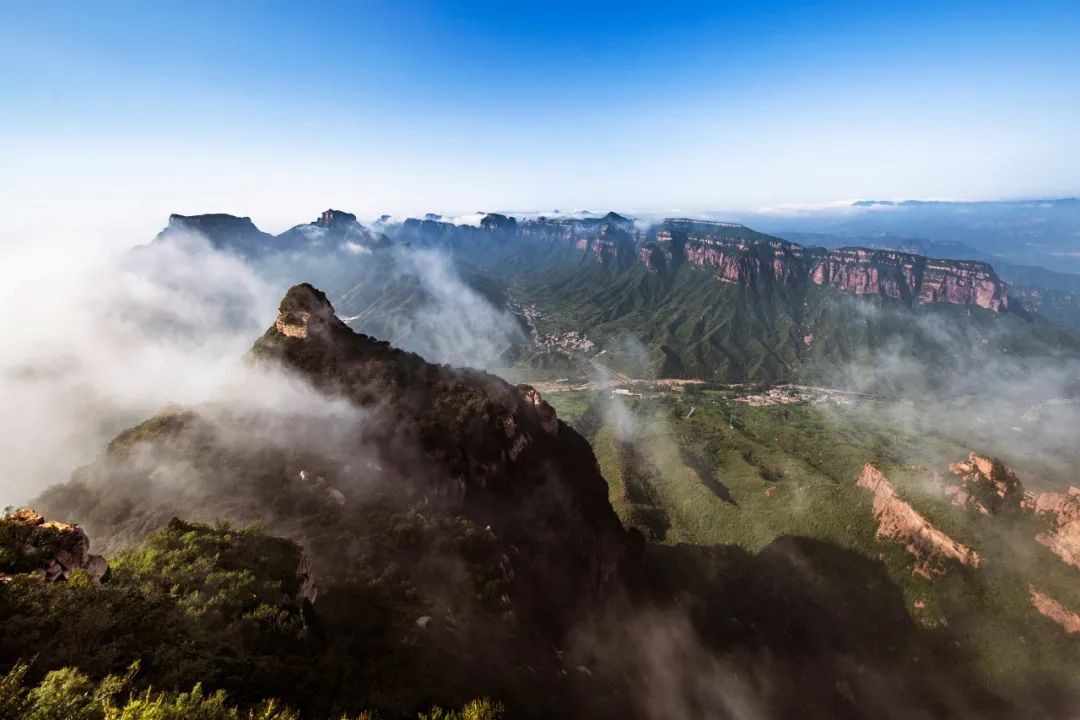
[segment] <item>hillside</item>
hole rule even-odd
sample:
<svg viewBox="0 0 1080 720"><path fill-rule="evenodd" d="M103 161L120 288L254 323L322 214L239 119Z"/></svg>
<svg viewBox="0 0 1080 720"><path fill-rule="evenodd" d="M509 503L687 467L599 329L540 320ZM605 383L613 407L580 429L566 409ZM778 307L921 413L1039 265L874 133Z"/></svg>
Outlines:
<svg viewBox="0 0 1080 720"><path fill-rule="evenodd" d="M310 668L312 675L289 683L245 674L213 683L243 698L275 696L315 717L367 707L412 713L436 702L461 704L483 689L521 709L537 683L548 685L549 702L537 704L537 712L567 704L577 686L558 674L563 665L551 647L564 647L567 633L631 575L640 541L624 531L607 501L607 489L588 444L561 421L536 392L481 372L434 365L345 327L321 292L303 284L291 289L282 301L278 318L245 359L262 395L186 408L172 407L119 435L96 461L34 502L48 516L76 520L106 555L134 546L175 517L190 521L259 526L303 546L318 593L316 619L296 659L278 655L276 662ZM146 669L154 683L182 689L206 677L195 670L175 677L156 667ZM120 672L137 657L129 650L115 652L108 668L93 664L85 670ZM32 635L10 649L5 661L32 657ZM67 654L62 662L79 665L77 655ZM90 645L107 639L91 633Z"/></svg>
<svg viewBox="0 0 1080 720"><path fill-rule="evenodd" d="M972 454L947 424L935 426L933 409L899 424L894 409L869 400L802 390L756 394L689 385L677 392L641 387L640 396L570 391L548 394L557 407L592 441L619 517L647 535L646 573L668 579L705 628L728 644L753 643L780 632L779 645L806 643L816 667L792 672L819 672L829 661L814 652L823 645L858 646L875 659L856 663L861 668L900 663L876 698L855 693L860 709L896 696L916 697L920 691L903 687L903 658L919 663L918 677L940 673L934 663L958 663L970 668L980 684L1023 705L1031 717L1068 716L1080 700L1080 686L1071 670L1080 656L1078 562L1069 539L1080 527L1073 518L1080 508L1072 466L1061 472L1041 467L1024 482L1004 463ZM772 577L764 596L753 595L754 581L742 580L736 597L729 591L747 555L791 560L788 580ZM820 606L841 624L809 635L799 622ZM994 716L999 710L952 707L941 716ZM889 717L896 707L878 708Z"/></svg>
<svg viewBox="0 0 1080 720"><path fill-rule="evenodd" d="M1060 670L1075 661L1073 555L1072 494L1006 492L1007 511L982 490L1014 481L992 469L925 489L933 470L967 455L948 437L897 431L890 418L857 408L836 413L775 389L758 396L693 384L617 394L593 390L549 393L579 435L530 385L511 386L491 374L436 365L347 328L320 290L301 284L285 294L275 321L244 359L254 380L242 395L191 407L171 407L119 435L98 458L33 503L44 515L83 526L40 524L26 513L5 518L0 614L9 628L0 655L15 687L46 687L65 673L87 686L151 688L176 704L196 687L246 709L274 698L312 719L376 709L394 718L490 696L512 717L675 717L732 713L737 704L763 716L901 717L917 706L928 718L970 715L1001 717L1064 716L1080 691ZM930 522L928 555L903 534ZM868 462L885 478L867 486Z"/></svg>

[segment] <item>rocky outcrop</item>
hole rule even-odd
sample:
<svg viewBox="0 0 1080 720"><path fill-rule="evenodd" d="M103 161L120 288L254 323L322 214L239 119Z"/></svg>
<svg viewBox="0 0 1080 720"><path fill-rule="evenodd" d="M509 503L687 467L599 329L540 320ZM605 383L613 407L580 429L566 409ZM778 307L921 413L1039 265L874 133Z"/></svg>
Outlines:
<svg viewBox="0 0 1080 720"><path fill-rule="evenodd" d="M328 209L320 214L319 218L315 224L328 229L339 228L350 228L357 223L356 215L346 212L332 209Z"/></svg>
<svg viewBox="0 0 1080 720"><path fill-rule="evenodd" d="M1038 590L1033 586L1029 586L1030 600L1033 607L1041 614L1061 626L1066 634L1080 633L1080 615L1066 608L1053 598Z"/></svg>
<svg viewBox="0 0 1080 720"><path fill-rule="evenodd" d="M970 453L967 460L949 465L949 472L960 479L958 484L947 486L946 491L953 505L976 510L985 515L996 515L1007 509L1019 509L1025 504L1025 494L1024 487L1014 471L995 458Z"/></svg>
<svg viewBox="0 0 1080 720"><path fill-rule="evenodd" d="M830 251L819 248L809 248L755 232L739 224L678 219L664 221L655 232L655 239L640 248L639 258L652 272L683 261L712 271L721 282L750 286L763 280L790 284L811 283L859 295L873 295L892 298L909 303L977 305L997 312L1008 310L1006 287L988 264L974 261L937 260L906 252L860 248L842 248Z"/></svg>
<svg viewBox="0 0 1080 720"><path fill-rule="evenodd" d="M7 578L19 572L34 572L47 581L67 580L75 570L85 571L93 580L99 580L107 573L108 565L103 557L89 553L90 542L85 532L76 525L53 521L45 521L43 516L28 508L23 508L15 511L0 520L3 530L4 557L0 569L0 578Z"/></svg>
<svg viewBox="0 0 1080 720"><path fill-rule="evenodd" d="M333 308L323 293L309 285L297 286L302 289L288 294L280 305L274 328L284 336L300 339L307 338L312 331L319 332L336 319Z"/></svg>
<svg viewBox="0 0 1080 720"><path fill-rule="evenodd" d="M386 474L403 473L441 504L471 517L482 526L492 526L503 543L515 549L515 586L529 587L511 595L529 603L544 597L543 617L569 618L575 608L599 596L618 579L634 548L608 501L608 491L588 442L558 419L555 411L531 385L513 386L488 373L429 364L420 357L351 330L337 318L324 293L306 284L291 288L282 301L273 327L254 345L248 356L250 363L276 366L301 375L327 394L345 398L372 415L365 420L367 442L396 449L380 459ZM304 472L327 478L325 485L351 492L331 476L347 471L324 471L309 463ZM349 509L354 498L350 495L341 505Z"/></svg>
<svg viewBox="0 0 1080 720"><path fill-rule="evenodd" d="M907 502L901 499L886 477L872 464L867 463L857 480L857 485L873 492L873 513L880 523L875 537L902 543L916 561L913 572L928 579L945 573L947 560L971 568L979 568L980 558L974 550L954 540L933 526Z"/></svg>
<svg viewBox="0 0 1080 720"><path fill-rule="evenodd" d="M877 295L912 302L919 294L924 258L906 253L856 248L842 248L828 252L817 260L810 269L810 281L817 285L826 285L859 295Z"/></svg>
<svg viewBox="0 0 1080 720"><path fill-rule="evenodd" d="M1008 298L1005 285L997 276L992 267L983 262L962 260L941 260L925 259L921 284L918 291L918 301L925 303L946 303L977 306L1000 312L1008 310Z"/></svg>
<svg viewBox="0 0 1080 720"><path fill-rule="evenodd" d="M1036 540L1059 556L1063 562L1080 569L1080 488L1071 486L1066 493L1048 492L1035 496L1031 503L1034 512L1047 518L1050 524L1050 529L1037 535Z"/></svg>

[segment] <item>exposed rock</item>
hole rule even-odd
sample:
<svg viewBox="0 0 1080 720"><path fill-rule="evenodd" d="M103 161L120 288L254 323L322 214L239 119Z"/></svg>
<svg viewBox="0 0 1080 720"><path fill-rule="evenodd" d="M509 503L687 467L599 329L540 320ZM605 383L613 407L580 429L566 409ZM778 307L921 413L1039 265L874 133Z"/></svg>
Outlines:
<svg viewBox="0 0 1080 720"><path fill-rule="evenodd" d="M1036 540L1058 555L1066 563L1080 570L1080 488L1070 487L1066 493L1044 493L1035 497L1032 503L1035 512L1048 517L1052 526L1049 530L1036 536Z"/></svg>
<svg viewBox="0 0 1080 720"><path fill-rule="evenodd" d="M330 318L334 318L334 310L324 294L309 284L293 286L289 291L281 303L275 325L276 330L286 336L296 338L306 338L313 327L317 329L326 324Z"/></svg>
<svg viewBox="0 0 1080 720"><path fill-rule="evenodd" d="M960 477L960 484L947 487L946 491L955 506L975 509L985 515L995 515L1007 509L1020 509L1025 503L1025 494L1023 486L1013 470L996 458L970 453L967 460L949 465L949 472Z"/></svg>
<svg viewBox="0 0 1080 720"><path fill-rule="evenodd" d="M874 492L873 513L880 523L875 537L901 542L917 560L913 572L931 580L934 575L945 574L945 560L954 561L968 567L977 568L980 562L978 554L972 549L954 540L933 526L909 504L900 498L886 477L872 464L867 463L857 480L857 485Z"/></svg>
<svg viewBox="0 0 1080 720"><path fill-rule="evenodd" d="M976 305L998 312L1008 310L1008 298L1005 286L988 264L976 261L952 260L925 260L918 297L920 302L929 303L944 303Z"/></svg>
<svg viewBox="0 0 1080 720"><path fill-rule="evenodd" d="M351 226L357 222L357 217L353 214L337 210L329 209L321 213L316 223L322 227L333 228L343 226Z"/></svg>
<svg viewBox="0 0 1080 720"><path fill-rule="evenodd" d="M1039 613L1061 626L1067 634L1080 633L1080 615L1066 608L1054 599L1038 590L1033 586L1029 586L1031 603Z"/></svg>
<svg viewBox="0 0 1080 720"><path fill-rule="evenodd" d="M37 571L47 581L67 580L74 570L84 570L95 580L99 580L107 573L108 565L103 557L89 553L90 542L84 531L76 525L44 520L43 516L28 508L21 508L1 520L5 526L4 539L7 561L0 568L3 574L8 575L20 572Z"/></svg>
<svg viewBox="0 0 1080 720"><path fill-rule="evenodd" d="M540 423L545 432L554 435L558 433L559 427L559 421L556 412L552 406L544 400L539 392L531 386L522 384L517 386L519 392L524 400L535 407L540 417Z"/></svg>
<svg viewBox="0 0 1080 720"><path fill-rule="evenodd" d="M758 233L738 224L678 219L664 221L656 234L656 241L641 246L638 256L648 269L658 271L666 265L683 261L712 270L720 281L735 284L750 285L759 280L788 283L810 283L860 295L878 295L912 303L941 303L975 305L999 312L1009 309L1006 287L988 264L975 261L937 260L906 252L860 248L841 248L831 251L803 246Z"/></svg>

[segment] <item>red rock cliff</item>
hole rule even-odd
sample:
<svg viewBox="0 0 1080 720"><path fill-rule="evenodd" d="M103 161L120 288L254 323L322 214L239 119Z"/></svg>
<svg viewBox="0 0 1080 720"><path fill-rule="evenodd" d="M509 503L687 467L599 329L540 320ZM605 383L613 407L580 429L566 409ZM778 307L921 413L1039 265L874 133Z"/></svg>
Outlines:
<svg viewBox="0 0 1080 720"><path fill-rule="evenodd" d="M859 248L842 248L830 251L805 247L755 232L741 225L684 220L666 221L656 233L655 242L642 247L638 257L651 270L659 270L661 256L670 264L685 261L698 267L711 269L720 281L747 285L760 278L789 283L809 282L860 295L879 295L913 303L942 303L974 305L999 312L1009 309L1006 287L988 264L975 261L936 260L905 252Z"/></svg>

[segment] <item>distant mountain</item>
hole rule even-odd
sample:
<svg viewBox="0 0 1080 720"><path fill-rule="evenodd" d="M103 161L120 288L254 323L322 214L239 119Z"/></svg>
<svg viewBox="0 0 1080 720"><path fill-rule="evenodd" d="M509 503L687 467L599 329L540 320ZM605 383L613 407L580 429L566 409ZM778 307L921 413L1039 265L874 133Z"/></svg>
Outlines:
<svg viewBox="0 0 1080 720"><path fill-rule="evenodd" d="M1042 267L1054 271L1080 273L1080 198L980 202L950 201L894 201L863 200L846 207L794 213L774 212L740 214L738 218L765 231L787 236L792 233L822 233L849 238L871 238L885 236L916 238L925 243L948 243L958 248L962 246L1012 264ZM966 257L947 253L945 257Z"/></svg>
<svg viewBox="0 0 1080 720"><path fill-rule="evenodd" d="M843 236L826 233L782 232L779 237L806 245L818 245L829 248L837 248L855 244L871 248L894 250L936 257L978 260L992 265L1002 279L1009 283L1011 294L1027 311L1040 314L1056 324L1075 330L1080 330L1080 274L1059 272L1035 265L1017 265L959 242L925 240L885 234L874 236Z"/></svg>
<svg viewBox="0 0 1080 720"><path fill-rule="evenodd" d="M925 381L940 392L936 376L968 355L1080 353L1080 339L1030 312L1044 310L1067 322L1068 309L1026 293L1024 302L1017 302L990 263L975 259L938 259L909 250L955 250L962 255L982 255L959 243L909 241L898 235L863 238L870 247L842 246L840 235L793 235L814 244L802 245L734 223L673 218L642 228L623 215L517 219L493 213L468 226L431 218L381 222L379 233L364 229L351 214L329 210L317 221L264 240L255 261L290 280L311 276L326 287L350 326L437 359L510 368L515 365L587 372L597 353L605 352L604 365L632 375L700 378L720 382L774 382L800 379L832 383L850 382L853 364L878 364L878 353L897 352L927 366ZM196 218L184 226L210 228L213 244L249 254L252 235L249 221L211 222ZM437 309L463 297L472 298L451 312L456 319L487 313L490 323L455 328L454 342L443 342L438 325L450 319ZM589 352L539 349L526 332L540 340L581 332ZM486 341L482 360L462 348L469 334ZM951 337L947 340L924 318L937 317Z"/></svg>

